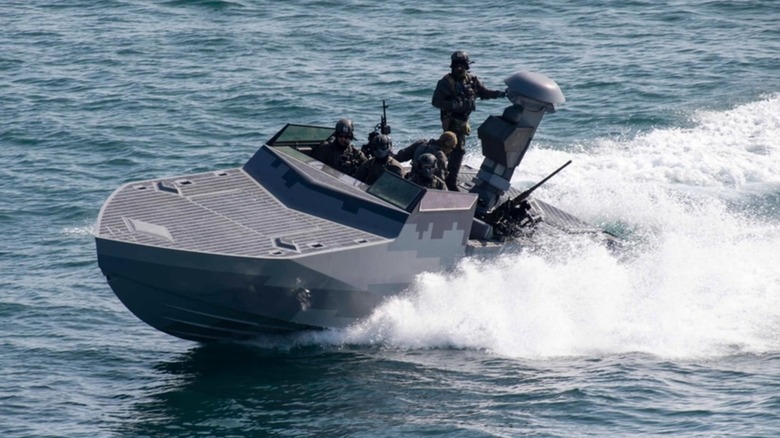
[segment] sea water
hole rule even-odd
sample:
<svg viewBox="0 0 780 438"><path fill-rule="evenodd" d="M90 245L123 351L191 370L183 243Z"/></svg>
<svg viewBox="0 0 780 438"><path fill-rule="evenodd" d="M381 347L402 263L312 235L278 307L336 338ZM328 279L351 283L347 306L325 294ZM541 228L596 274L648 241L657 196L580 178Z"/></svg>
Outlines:
<svg viewBox="0 0 780 438"><path fill-rule="evenodd" d="M211 0L11 1L0 3L0 292L0 434L4 437L51 436L656 436L775 436L780 427L780 64L780 3L772 1L486 2L415 2ZM519 69L542 73L557 81L568 100L545 118L512 183L530 187L569 159L574 163L539 189L536 196L623 237L625 250L617 254L581 238L549 240L543 251L512 254L496 259L464 259L453 272L422 272L405 293L386 302L364 321L346 329L258 339L249 343L200 345L157 332L134 317L114 296L97 266L92 232L101 206L113 190L125 182L241 166L262 143L288 122L330 126L343 117L353 118L360 140L375 127L385 99L396 148L439 133L438 114L429 99L454 50L470 51L473 70L489 88L503 89L503 79ZM506 100L479 101L472 125L504 110ZM479 166L479 140L470 136L466 163Z"/></svg>

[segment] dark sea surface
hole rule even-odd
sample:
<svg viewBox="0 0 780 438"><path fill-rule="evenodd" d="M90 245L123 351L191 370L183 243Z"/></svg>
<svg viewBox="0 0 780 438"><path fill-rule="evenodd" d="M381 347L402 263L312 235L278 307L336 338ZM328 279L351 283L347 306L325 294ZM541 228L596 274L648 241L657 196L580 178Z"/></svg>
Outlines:
<svg viewBox="0 0 780 438"><path fill-rule="evenodd" d="M780 422L780 1L507 1L454 2L282 1L4 0L0 10L0 437L337 436L577 437L582 436L779 436ZM448 69L450 52L467 49L475 61L471 69L488 87L501 89L505 78L519 69L543 73L558 82L568 101L544 119L513 183L529 185L570 159L574 163L536 193L589 222L619 231L631 245L631 257L619 257L600 247L581 243L493 260L465 260L455 272L422 273L404 296L391 300L361 324L345 329L233 344L201 345L159 333L134 317L113 294L97 266L93 230L100 208L112 191L126 182L237 167L288 121L330 126L343 116L352 118L361 139L377 124L385 100L396 146L439 134L438 112L429 104L435 83ZM503 110L506 101L481 101L472 117L473 125ZM469 137L467 163L478 164L479 140Z"/></svg>

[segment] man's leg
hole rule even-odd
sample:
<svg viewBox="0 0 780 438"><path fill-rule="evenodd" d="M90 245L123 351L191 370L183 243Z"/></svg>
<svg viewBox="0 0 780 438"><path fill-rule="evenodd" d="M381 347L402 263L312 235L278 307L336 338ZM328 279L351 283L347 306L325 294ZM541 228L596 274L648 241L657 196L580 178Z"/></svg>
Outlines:
<svg viewBox="0 0 780 438"><path fill-rule="evenodd" d="M445 182L449 191L459 191L457 184L457 179L465 152L465 135L462 130L454 131L454 124L450 126L452 131L453 130L457 136L458 142L455 147L448 156L448 164L447 168L448 172Z"/></svg>

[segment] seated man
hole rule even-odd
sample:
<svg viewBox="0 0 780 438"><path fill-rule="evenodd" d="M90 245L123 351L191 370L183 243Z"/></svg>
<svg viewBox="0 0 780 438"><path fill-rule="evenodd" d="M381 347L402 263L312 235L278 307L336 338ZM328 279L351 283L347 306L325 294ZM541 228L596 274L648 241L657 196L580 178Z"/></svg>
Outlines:
<svg viewBox="0 0 780 438"><path fill-rule="evenodd" d="M372 145L371 145L373 138L381 133L377 131L373 131L368 134L368 142L363 144L360 148L360 151L365 155L368 160L373 157Z"/></svg>
<svg viewBox="0 0 780 438"><path fill-rule="evenodd" d="M329 166L351 176L354 174L358 167L366 161L366 157L350 143L354 138L354 131L352 121L348 119L342 119L337 122L334 136L330 138L325 142L315 147L312 152L311 156Z"/></svg>
<svg viewBox="0 0 780 438"><path fill-rule="evenodd" d="M427 152L434 155L437 160L437 166L435 170L435 175L444 180L447 175L447 158L457 143L457 137L452 131L446 131L437 139L419 140L403 149L398 152L394 157L400 162L412 160L412 167L414 167L419 157Z"/></svg>
<svg viewBox="0 0 780 438"><path fill-rule="evenodd" d="M428 153L424 153L417 160L417 164L413 168L408 179L413 182L425 188L441 190L447 190L444 180L435 175L435 169L437 165L437 161L435 155Z"/></svg>
<svg viewBox="0 0 780 438"><path fill-rule="evenodd" d="M361 165L357 170L355 174L355 178L369 184L373 184L381 175L385 169L404 177L404 170L400 163L390 156L392 149L392 142L389 136L384 134L378 134L372 138L370 143L373 157Z"/></svg>

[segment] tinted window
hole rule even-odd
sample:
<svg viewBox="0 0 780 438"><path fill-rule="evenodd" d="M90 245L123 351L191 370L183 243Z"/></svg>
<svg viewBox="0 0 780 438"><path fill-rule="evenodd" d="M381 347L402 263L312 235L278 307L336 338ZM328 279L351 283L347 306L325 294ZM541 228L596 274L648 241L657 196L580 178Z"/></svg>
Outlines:
<svg viewBox="0 0 780 438"><path fill-rule="evenodd" d="M367 191L367 192L403 209L409 212L425 189L391 172L385 171L379 178Z"/></svg>
<svg viewBox="0 0 780 438"><path fill-rule="evenodd" d="M271 146L281 146L316 145L321 143L328 139L334 132L334 128L288 124L273 137L267 144Z"/></svg>

